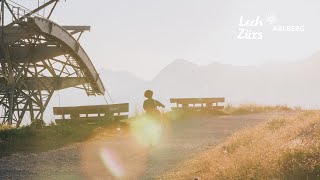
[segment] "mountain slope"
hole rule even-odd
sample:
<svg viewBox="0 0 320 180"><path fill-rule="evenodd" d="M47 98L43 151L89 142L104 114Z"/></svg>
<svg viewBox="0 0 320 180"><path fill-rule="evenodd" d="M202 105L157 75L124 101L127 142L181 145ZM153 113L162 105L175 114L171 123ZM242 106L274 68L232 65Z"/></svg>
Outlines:
<svg viewBox="0 0 320 180"><path fill-rule="evenodd" d="M201 154L194 157L194 158L183 163L176 169L166 175L161 179L186 179L192 177L197 177L200 179L316 179L319 177L320 165L320 139L319 112L305 112L297 115L286 115L270 120L255 127L244 130L235 134L224 143Z"/></svg>

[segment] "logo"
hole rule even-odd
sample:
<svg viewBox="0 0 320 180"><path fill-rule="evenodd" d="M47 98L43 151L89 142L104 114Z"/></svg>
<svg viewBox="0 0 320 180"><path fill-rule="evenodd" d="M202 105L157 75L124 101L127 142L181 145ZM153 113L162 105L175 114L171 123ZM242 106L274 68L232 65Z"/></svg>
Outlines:
<svg viewBox="0 0 320 180"><path fill-rule="evenodd" d="M263 25L263 21L260 16L258 16L254 19L245 19L245 17L243 16L240 17L239 29L239 33L237 37L239 39L256 40L261 40L263 37L263 33L258 31L253 30L257 27L262 27Z"/></svg>
<svg viewBox="0 0 320 180"><path fill-rule="evenodd" d="M280 19L277 14L273 12L269 12L263 17L264 16L260 16L250 17L240 16L237 38L237 39L244 40L262 40L264 37L264 31L267 30L273 32L304 32L306 28L302 25L293 25L281 24Z"/></svg>
<svg viewBox="0 0 320 180"><path fill-rule="evenodd" d="M277 23L279 19L278 18L276 14L277 13L270 12L272 13L267 13L266 16L265 20L266 22L267 23L271 25L273 25Z"/></svg>

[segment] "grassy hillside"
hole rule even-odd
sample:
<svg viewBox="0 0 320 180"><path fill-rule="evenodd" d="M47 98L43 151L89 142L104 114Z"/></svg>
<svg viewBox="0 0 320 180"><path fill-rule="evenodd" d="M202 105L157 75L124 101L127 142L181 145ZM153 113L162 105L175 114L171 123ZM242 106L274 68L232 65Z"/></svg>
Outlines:
<svg viewBox="0 0 320 180"><path fill-rule="evenodd" d="M213 116L230 115L242 115L258 113L279 112L293 112L300 111L303 109L300 107L296 107L292 108L286 105L275 105L277 106L272 105L268 105L248 104L241 104L236 106L231 104L227 104L224 108L223 110L209 111L211 112L201 111L172 111L167 113L169 119L174 120L182 120L196 118L200 116L205 116L209 118Z"/></svg>
<svg viewBox="0 0 320 180"><path fill-rule="evenodd" d="M202 179L295 179L319 179L320 169L320 112L304 112L297 115L285 116L276 118L249 129L245 130L233 135L229 140L213 149L207 151L182 164L170 173L166 174L163 179L189 179L195 177Z"/></svg>

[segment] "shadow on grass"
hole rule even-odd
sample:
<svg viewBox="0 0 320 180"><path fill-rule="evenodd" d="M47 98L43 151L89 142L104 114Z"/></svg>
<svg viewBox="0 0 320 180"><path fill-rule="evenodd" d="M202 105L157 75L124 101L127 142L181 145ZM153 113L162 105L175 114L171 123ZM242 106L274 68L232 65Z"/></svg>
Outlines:
<svg viewBox="0 0 320 180"><path fill-rule="evenodd" d="M110 132L111 135L117 128L121 126L125 126L126 123L107 121L96 121L91 123L85 122L70 123L66 123L62 125L53 125L40 128L29 126L24 127L17 129L5 127L0 127L0 157L7 156L16 153L31 153L42 152L56 149L75 143L83 142L88 140L92 138L100 132Z"/></svg>

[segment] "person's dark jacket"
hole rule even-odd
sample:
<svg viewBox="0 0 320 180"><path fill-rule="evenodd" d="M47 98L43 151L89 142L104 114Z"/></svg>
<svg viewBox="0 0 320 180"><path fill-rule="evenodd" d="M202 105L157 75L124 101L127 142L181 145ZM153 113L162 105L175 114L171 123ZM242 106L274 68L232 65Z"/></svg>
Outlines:
<svg viewBox="0 0 320 180"><path fill-rule="evenodd" d="M143 107L147 114L149 114L153 113L157 111L157 107L162 107L164 108L165 106L163 104L156 100L152 99L146 99L144 102Z"/></svg>

